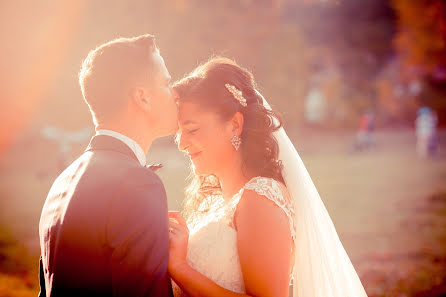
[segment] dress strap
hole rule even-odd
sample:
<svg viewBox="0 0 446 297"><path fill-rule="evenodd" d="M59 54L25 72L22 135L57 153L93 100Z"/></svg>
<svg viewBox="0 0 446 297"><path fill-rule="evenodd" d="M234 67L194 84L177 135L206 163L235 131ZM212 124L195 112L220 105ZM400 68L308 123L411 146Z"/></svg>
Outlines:
<svg viewBox="0 0 446 297"><path fill-rule="evenodd" d="M288 194L285 186L280 183L272 178L260 177L255 177L248 182L238 194L234 198L233 205L236 207L242 196L244 190L254 190L257 194L265 197L276 204L280 208L284 211L289 221L291 233L294 242L296 238L295 223L294 221L295 217L295 212L293 207L288 198Z"/></svg>

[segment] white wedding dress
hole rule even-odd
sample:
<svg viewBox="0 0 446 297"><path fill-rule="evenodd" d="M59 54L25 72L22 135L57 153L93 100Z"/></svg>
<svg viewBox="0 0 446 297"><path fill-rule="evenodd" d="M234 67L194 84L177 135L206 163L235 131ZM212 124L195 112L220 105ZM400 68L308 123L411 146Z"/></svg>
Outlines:
<svg viewBox="0 0 446 297"><path fill-rule="evenodd" d="M189 265L222 287L237 293L245 293L245 288L237 248L237 233L233 223L235 211L244 191L247 190L252 190L261 196L272 201L276 207L282 208L289 220L291 231L291 235L294 241L296 237L294 221L294 209L289 201L287 189L280 183L270 178L262 177L255 177L248 182L244 187L227 202L221 197L215 198L207 211L201 214L197 213L191 218L191 222L188 224L190 237L188 246L187 259ZM180 288L172 281L174 296L179 297L184 295Z"/></svg>
<svg viewBox="0 0 446 297"><path fill-rule="evenodd" d="M316 188L303 162L283 128L273 133L279 147L279 154L278 159L283 163L282 174L286 187L273 179L262 177L257 177L251 180L235 195L226 203L222 198L216 202L212 201L211 209L202 213L198 212L190 221L189 227L190 233L187 260L190 265L222 287L237 293L246 293L237 250L237 232L234 227L233 221L235 210L244 190L255 190L260 196L270 200L284 211L289 220L293 242L293 270L292 274L298 285L293 285L293 297L368 297L352 264L339 238L334 225ZM174 297L182 296L181 289L173 282ZM256 91L259 96L263 98L263 104L266 109L272 109L260 93Z"/></svg>

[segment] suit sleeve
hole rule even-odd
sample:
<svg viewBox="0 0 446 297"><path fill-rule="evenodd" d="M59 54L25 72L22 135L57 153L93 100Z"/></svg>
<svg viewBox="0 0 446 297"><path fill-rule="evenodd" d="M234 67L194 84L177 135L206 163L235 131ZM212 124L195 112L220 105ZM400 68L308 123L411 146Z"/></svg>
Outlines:
<svg viewBox="0 0 446 297"><path fill-rule="evenodd" d="M167 272L169 246L167 201L164 188L158 177L151 173L152 176L147 176L142 183L139 176L136 182L124 184L116 197L112 200L107 227L107 238L112 250L111 264L113 295L117 297L132 296L136 297L149 296L172 296L171 284ZM127 178L133 179L134 174L130 174Z"/></svg>
<svg viewBox="0 0 446 297"><path fill-rule="evenodd" d="M40 291L38 296L41 297L46 297L46 291L44 275L42 260L41 256L39 262L39 279Z"/></svg>

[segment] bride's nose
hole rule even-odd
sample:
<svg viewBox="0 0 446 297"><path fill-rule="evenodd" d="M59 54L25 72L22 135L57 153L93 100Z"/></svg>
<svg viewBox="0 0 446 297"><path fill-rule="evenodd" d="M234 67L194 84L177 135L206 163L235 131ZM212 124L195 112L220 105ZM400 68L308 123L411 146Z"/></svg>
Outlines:
<svg viewBox="0 0 446 297"><path fill-rule="evenodd" d="M189 145L189 140L187 138L184 134L184 133L179 132L176 136L176 142L180 151L186 151L190 144Z"/></svg>

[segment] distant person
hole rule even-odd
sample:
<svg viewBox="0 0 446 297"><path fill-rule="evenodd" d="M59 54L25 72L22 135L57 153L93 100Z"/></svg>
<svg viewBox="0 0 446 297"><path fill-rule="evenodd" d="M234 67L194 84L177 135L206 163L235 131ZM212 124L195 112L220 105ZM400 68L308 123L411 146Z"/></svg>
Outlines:
<svg viewBox="0 0 446 297"><path fill-rule="evenodd" d="M416 142L416 146L417 154L422 158L430 157L436 154L438 145L438 141L437 128L438 120L437 115L435 111L428 107L421 107L417 113L417 117L415 121Z"/></svg>
<svg viewBox="0 0 446 297"><path fill-rule="evenodd" d="M428 148L428 152L429 156L435 156L437 153L439 144L438 135L438 116L435 110L431 110L431 113L433 125L433 129L431 137L429 139Z"/></svg>
<svg viewBox="0 0 446 297"><path fill-rule="evenodd" d="M368 111L362 115L359 122L358 129L356 136L355 149L359 151L363 151L371 148L375 146L375 141L373 133L375 126L375 121L374 112Z"/></svg>
<svg viewBox="0 0 446 297"><path fill-rule="evenodd" d="M326 99L323 93L319 87L313 86L315 87L311 88L305 100L305 118L307 123L315 125L322 124L325 118Z"/></svg>

